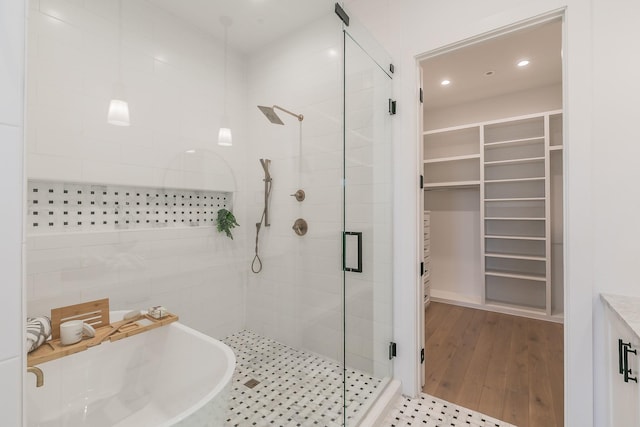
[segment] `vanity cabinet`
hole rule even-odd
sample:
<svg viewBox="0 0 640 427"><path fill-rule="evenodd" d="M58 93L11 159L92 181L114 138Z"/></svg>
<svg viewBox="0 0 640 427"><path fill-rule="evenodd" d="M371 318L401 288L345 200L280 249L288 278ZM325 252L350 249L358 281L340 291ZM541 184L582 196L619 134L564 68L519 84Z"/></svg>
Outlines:
<svg viewBox="0 0 640 427"><path fill-rule="evenodd" d="M625 311L606 298L621 298L605 296L606 328L607 361L609 425L610 427L627 426L640 426L640 387L638 383L640 370L638 351L640 347L640 339L637 334L624 319Z"/></svg>

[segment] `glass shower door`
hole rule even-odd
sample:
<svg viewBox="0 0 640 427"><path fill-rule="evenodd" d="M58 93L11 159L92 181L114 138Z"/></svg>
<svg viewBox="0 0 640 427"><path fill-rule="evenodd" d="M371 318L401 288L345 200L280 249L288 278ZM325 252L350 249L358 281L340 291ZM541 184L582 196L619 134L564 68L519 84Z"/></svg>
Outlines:
<svg viewBox="0 0 640 427"><path fill-rule="evenodd" d="M344 34L344 259L344 347L345 425L355 425L383 388L392 374L392 364L389 352L392 339L392 200L390 99L391 95L391 78L387 73L389 62L381 66L370 51L365 51L361 46L371 46L372 40L362 40L367 36L360 32L352 36L348 31L356 31L350 26Z"/></svg>

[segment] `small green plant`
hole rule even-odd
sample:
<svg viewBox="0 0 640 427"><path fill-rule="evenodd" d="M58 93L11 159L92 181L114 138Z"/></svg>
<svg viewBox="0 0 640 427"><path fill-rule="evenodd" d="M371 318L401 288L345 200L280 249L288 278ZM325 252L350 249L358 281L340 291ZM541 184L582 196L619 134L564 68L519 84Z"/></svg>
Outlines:
<svg viewBox="0 0 640 427"><path fill-rule="evenodd" d="M233 213L225 209L220 209L217 213L217 221L216 219L217 227L218 232L225 232L226 235L233 240L231 229L239 226Z"/></svg>

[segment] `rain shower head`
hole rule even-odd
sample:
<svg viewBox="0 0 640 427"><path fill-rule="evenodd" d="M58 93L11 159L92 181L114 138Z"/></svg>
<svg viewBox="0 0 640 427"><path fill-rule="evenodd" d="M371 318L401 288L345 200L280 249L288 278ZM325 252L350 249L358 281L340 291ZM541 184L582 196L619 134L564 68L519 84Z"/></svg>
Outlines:
<svg viewBox="0 0 640 427"><path fill-rule="evenodd" d="M296 114L290 111L276 105L271 106L273 107L262 106L258 106L258 107L271 123L275 124L284 125L284 123L276 113L274 109L278 109L286 113L295 117L301 122L304 118L302 114Z"/></svg>
<svg viewBox="0 0 640 427"><path fill-rule="evenodd" d="M271 123L275 124L284 125L284 123L278 116L275 112L273 108L274 107L259 106L258 107Z"/></svg>

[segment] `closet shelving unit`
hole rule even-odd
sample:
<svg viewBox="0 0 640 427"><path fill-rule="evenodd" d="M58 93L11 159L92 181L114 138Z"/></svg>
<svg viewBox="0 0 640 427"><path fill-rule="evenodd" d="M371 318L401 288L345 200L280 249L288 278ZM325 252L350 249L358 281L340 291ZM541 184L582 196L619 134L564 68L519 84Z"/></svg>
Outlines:
<svg viewBox="0 0 640 427"><path fill-rule="evenodd" d="M560 110L424 132L424 161L425 191L454 190L458 188L478 187L480 196L480 246L482 289L475 294L482 296L478 299L460 297L459 301L451 300L453 293L442 292L444 301L466 305L480 305L487 309L558 321L562 320L562 287L562 113ZM432 291L434 300L440 300L438 293ZM430 226L434 229L439 225L432 220ZM436 271L439 265L435 264L431 267Z"/></svg>
<svg viewBox="0 0 640 427"><path fill-rule="evenodd" d="M424 162L425 189L441 189L480 186L480 148L478 143L480 134L480 127L476 125L454 127L433 131L424 132L423 140L425 157Z"/></svg>

